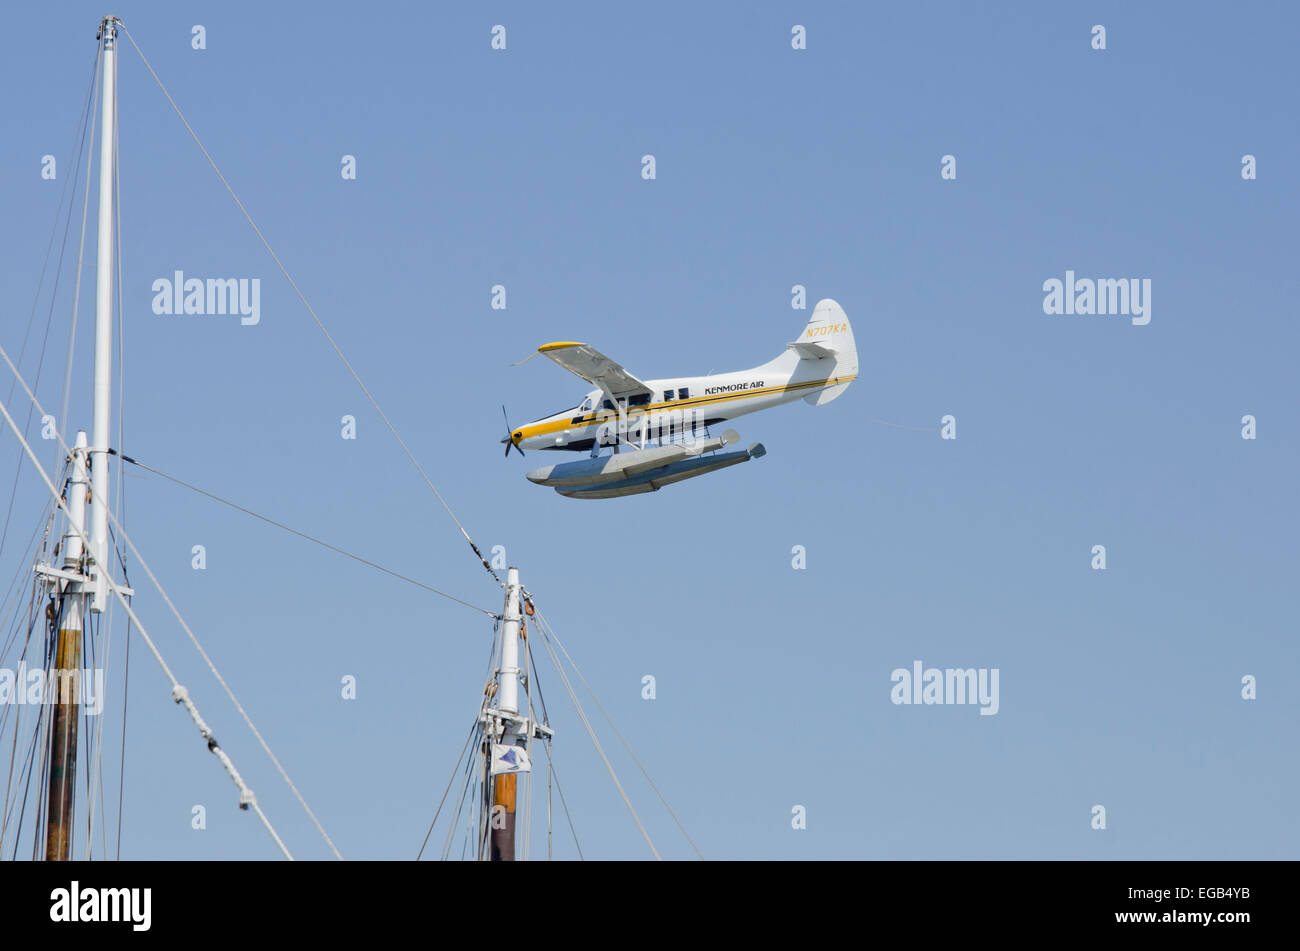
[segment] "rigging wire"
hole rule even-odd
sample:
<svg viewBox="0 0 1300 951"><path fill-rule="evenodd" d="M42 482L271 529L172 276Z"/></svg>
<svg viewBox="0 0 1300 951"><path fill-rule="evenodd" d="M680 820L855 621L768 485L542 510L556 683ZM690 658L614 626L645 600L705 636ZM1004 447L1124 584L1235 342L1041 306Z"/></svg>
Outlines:
<svg viewBox="0 0 1300 951"><path fill-rule="evenodd" d="M218 758L240 791L240 806L254 811L285 856L292 861L292 856L258 803L252 791L243 780L229 756L220 746L184 686L180 684L110 572L104 567L99 576L120 601L170 682L174 701L184 705L209 748ZM158 581L111 511L107 515L181 625L206 661L209 667L289 786L332 848L333 844L249 718ZM60 509L71 520L70 512L5 405L0 402L0 412L20 442ZM44 415L43 409L5 350L0 345L0 355L19 381L26 394ZM86 545L86 550L92 550L84 529L75 529ZM60 435L56 434L65 451L70 451Z"/></svg>
<svg viewBox="0 0 1300 951"><path fill-rule="evenodd" d="M131 552L177 620L240 715L326 842L337 859L342 860L342 856L311 809L258 729L185 620L134 544L109 512L108 513ZM138 618L135 625L140 626Z"/></svg>
<svg viewBox="0 0 1300 951"><path fill-rule="evenodd" d="M439 803L416 858L416 862L420 860L453 784L466 752L474 738L479 726L477 718L467 734L466 740L455 762L450 779Z"/></svg>
<svg viewBox="0 0 1300 951"><path fill-rule="evenodd" d="M549 862L552 858L552 803L551 794L554 772L552 754L552 741L547 739L543 746L547 759L547 857ZM544 725L550 726L549 713L546 706L537 667L535 653L530 648L527 652L527 661L531 668L531 675L528 682L530 689L530 706L531 704L531 687L536 687ZM570 817L569 823L580 858L583 858Z"/></svg>
<svg viewBox="0 0 1300 951"><path fill-rule="evenodd" d="M34 725L32 742L28 745L27 760L19 776L19 781L23 789L23 795L15 828L21 830L26 810L27 801L30 790L30 781L24 781L23 776L30 777L35 766L35 754L42 737L42 720L38 719ZM17 833L14 838L13 859L17 858L17 851L21 836ZM39 834L33 837L33 860L36 860L36 853L40 838ZM40 827L38 810L37 828Z"/></svg>
<svg viewBox="0 0 1300 951"><path fill-rule="evenodd" d="M14 851L15 859L21 834L37 746L42 740L42 731L46 726L46 718L42 715L46 707L42 705L37 707L31 744L24 755L27 761L18 774L18 781L23 789L22 803L15 828L16 832ZM16 710L13 723L14 735L11 751L10 766L6 781L4 818L0 823L0 842L3 842L16 802L11 796L13 791L13 766L17 758L17 746L18 734L21 728L21 706L5 705L4 713L0 715L0 735L7 729L3 726L11 708ZM33 642L32 637L39 619L45 622L45 611L37 611L36 604L38 598L39 582L32 577L23 645L19 655L18 666L24 666ZM43 549L48 542L48 535L59 509L51 507L45 525L44 537L39 547ZM47 648L44 667L48 668L48 655L52 648L45 636L49 622L42 629L41 643ZM31 549L36 536L41 530L39 523L26 548ZM42 744L41 776L45 771L45 746ZM13 642L11 638L5 645L3 653L7 654ZM38 846L39 831L34 837L33 848ZM41 828L38 815L37 830Z"/></svg>
<svg viewBox="0 0 1300 951"><path fill-rule="evenodd" d="M641 832L656 860L661 860L659 853L629 799L610 762L598 740L593 729L551 644L551 639L546 633L542 624L537 625L543 631L543 643L554 666L591 740L634 821Z"/></svg>
<svg viewBox="0 0 1300 951"><path fill-rule="evenodd" d="M115 110L114 121L114 171L118 315L117 343L118 347L118 448L124 447L125 365L124 335L126 322L123 301L123 277L121 225L120 160L118 144L118 118ZM116 856L120 861L127 733L127 710L129 679L130 645L132 626L128 617L125 635L126 641L124 666L121 738L116 846ZM116 495L116 506L119 523L126 519L125 480L120 455L117 466ZM114 549L118 554L125 584L130 585L126 556L114 540ZM117 62L115 58L114 69L116 74ZM102 768L101 764L101 792L102 788Z"/></svg>
<svg viewBox="0 0 1300 951"><path fill-rule="evenodd" d="M86 846L85 853L87 861L93 860L95 810L96 806L95 793L96 785L95 776L100 767L100 745L91 719L92 715L85 705L80 705L83 732L79 729L79 735L84 736L85 756L78 762L88 762L92 766L85 771L85 795L88 806L86 813ZM103 641L104 621L91 615L85 631L85 649L82 656L89 661L88 670L101 669L96 649L97 642ZM84 686L79 684L82 695L86 694ZM108 663L106 654L103 663Z"/></svg>
<svg viewBox="0 0 1300 951"><path fill-rule="evenodd" d="M63 207L64 196L69 198L63 237L59 245L59 255L51 292L50 304L34 384L38 387L42 370L56 303L59 282L63 269L63 263L81 165L80 159L87 142L87 124L93 137L94 122L92 105L98 80L100 54L98 47L79 127L77 140L74 144L76 159L73 164L74 173L71 180L66 179L60 196L27 326L19 352L18 363L22 363L35 317ZM8 533L24 457L20 449L17 458L13 484L4 524L0 531L0 554L2 554ZM11 401L16 383L11 383L6 401ZM24 430L30 428L32 413L30 407ZM84 243L85 208L83 204L82 239ZM87 166L87 179L89 175L89 160Z"/></svg>
<svg viewBox="0 0 1300 951"><path fill-rule="evenodd" d="M416 858L419 861L429 840L449 791L454 783L462 759L468 746L481 733L482 717L490 697L491 680L488 680L481 698L478 713L469 733L466 744L456 762L447 789L444 793ZM458 797L457 815L451 820L441 859L446 859L464 804L465 785ZM500 618L494 626L492 643L490 647L486 676L490 677L492 670L492 664L497 648L497 640L500 634ZM474 757L470 757L466 762L466 785Z"/></svg>
<svg viewBox="0 0 1300 951"><path fill-rule="evenodd" d="M585 860L578 839L571 815L559 781L558 772L554 769L551 754L551 745L547 744L547 748L549 777L553 777L556 790L559 796L580 860Z"/></svg>
<svg viewBox="0 0 1300 951"><path fill-rule="evenodd" d="M0 656L7 655L15 642L20 628L17 618L22 602L22 592L27 590L24 582L31 578L33 586L31 597L35 596L35 579L31 577L30 568L24 567L16 574L5 597L3 627L8 628L13 620L12 633L8 636L0 652ZM27 566L39 557L38 550L43 555L57 511L47 500L46 505L47 509L29 537L23 550L27 553L20 561ZM8 711L7 707L0 712L0 731ZM30 604L27 614L29 626L33 619ZM43 536L40 545L36 544L38 534ZM65 479L63 483L65 490L67 484Z"/></svg>
<svg viewBox="0 0 1300 951"><path fill-rule="evenodd" d="M75 336L76 317L79 301L79 293L81 274L84 263L84 245L89 193L89 175L93 150L86 147L93 139L96 126L96 119L93 107L99 87L99 66L102 60L102 49L97 47L86 99L79 125L78 139L74 147L75 159L73 164L74 174L70 182L71 188L69 193L67 181L61 194L54 229L51 234L40 276L31 315L20 352L19 362L25 352L28 337L44 281L54 237L58 228L58 221L63 205L64 196L69 195L68 213L59 247L59 254L51 293L49 310L34 382L38 386L43 371L44 361L58 295L58 288L63 270L63 264L72 217L73 204L78 183L80 179L81 155L86 154L86 187L83 193L83 210L78 248L77 269L73 299L73 317L69 333L69 351L68 370L65 376L65 394L70 383L72 347ZM0 535L0 550L2 550L11 521L10 517L24 457L20 450L15 474L15 480L3 531ZM24 786L23 807L19 815L18 827L21 828L31 776L31 768L34 762L35 745L27 767L24 771L28 778ZM38 742L44 718L37 714L33 744ZM33 411L36 407L34 402L29 408L23 432L30 428ZM9 787L6 783L6 804L5 825L9 815ZM33 839L33 859L39 844L39 832ZM8 400L12 398L18 379L11 383ZM15 717L15 752L19 726ZM43 753L41 775L45 775L46 765ZM53 468L58 468L60 458L56 456ZM39 831L41 810L38 809L37 822ZM55 508L50 514L50 525L54 520ZM28 643L30 643L31 625L28 631ZM17 838L14 845L16 858ZM25 644L23 656L27 656ZM20 434L20 441L26 442ZM49 528L47 524L46 542ZM35 593L33 588L33 607Z"/></svg>
<svg viewBox="0 0 1300 951"><path fill-rule="evenodd" d="M703 860L703 855L658 787L651 778L647 770L635 753L626 737L617 726L561 642L551 626L545 619L540 609L537 607L537 617L540 622L539 626L547 640L552 640L568 662L579 679L599 708L650 786L654 791L669 814L698 857Z"/></svg>
<svg viewBox="0 0 1300 951"><path fill-rule="evenodd" d="M527 716L531 723L536 724L536 713L533 702L532 693L533 681L529 673L531 657L531 648L526 636L527 624L521 622L521 638L524 655L523 679L527 701ZM525 804L523 850L523 858L526 862L530 855L532 828L533 771L531 767L525 777ZM535 730L530 726L525 742L525 751L531 765L533 757L533 743Z"/></svg>
<svg viewBox="0 0 1300 951"><path fill-rule="evenodd" d="M120 861L125 765L127 718L127 701L129 682L130 638L132 627L132 620L128 617L126 627L126 653L124 665L122 716L122 740L119 761L119 784L117 806L116 847L116 859ZM117 554L125 585L131 587L125 554L117 541L116 537L110 529L113 551ZM121 489L119 484L119 507L121 503ZM107 845L105 841L104 848L107 856ZM102 796L102 774L101 776L101 798ZM109 666L105 658L105 667Z"/></svg>
<svg viewBox="0 0 1300 951"><path fill-rule="evenodd" d="M122 724L122 739L120 761L117 826L115 860L121 860L121 845L124 787L127 714L127 701L129 682L129 673L131 634L131 622L129 618L127 624L123 687Z"/></svg>
<svg viewBox="0 0 1300 951"><path fill-rule="evenodd" d="M546 810L547 830L547 860L551 861L553 857L552 789L553 785L552 778L553 770L549 748L545 749L547 757L547 791Z"/></svg>
<svg viewBox="0 0 1300 951"><path fill-rule="evenodd" d="M492 823L488 818L491 814L489 807L492 795L489 789L489 769L490 755L485 755L480 769L482 793L480 799L480 809L482 836L477 836L478 842L478 856L490 856L489 845L492 828Z"/></svg>
<svg viewBox="0 0 1300 951"><path fill-rule="evenodd" d="M18 778L23 790L22 804L15 827L16 832L14 852L15 859L26 812L26 805L35 768L35 755L38 748L42 751L39 774L43 782L48 776L49 718L45 716L46 706L39 703L35 717L32 741L25 754L27 762L21 771ZM41 642L44 646L43 669L48 669L53 655L53 642L49 635L58 628L61 611L48 618L44 611L38 613L35 608L39 584L33 577L24 644L19 656L19 666L25 665L38 617L45 622ZM19 717L16 716L9 777L6 783L6 800L3 826L7 828L14 803L10 798L13 762L16 758L17 739L20 728ZM38 806L33 839L33 859L37 858L44 826L45 799L38 796ZM47 542L49 528L58 509L53 509L46 525ZM4 830L0 828L0 842L4 837Z"/></svg>
<svg viewBox="0 0 1300 951"><path fill-rule="evenodd" d="M3 626L8 628L11 616L16 620L21 601L20 593L23 589L20 584L31 575L30 568L22 568L15 576L6 595ZM22 564L29 565L37 559L37 552L34 543L41 532L42 522L38 522L24 549L29 554L20 560ZM20 627L15 623L11 634L0 649L0 656L7 655L17 636ZM58 509L50 507L48 512L42 516L47 535ZM0 710L0 733L7 712ZM12 598L13 604L9 605Z"/></svg>
<svg viewBox="0 0 1300 951"><path fill-rule="evenodd" d="M220 746L184 686L180 684L131 607L121 588L107 572L100 572L100 576L125 609L135 620L140 632L172 686L172 700L184 705L209 748L218 758L240 791L240 806L254 811L287 858L292 860L292 856L256 800L251 790L242 779L229 756ZM41 476L51 494L57 498L57 491L4 404L0 402L0 413L22 444L29 458ZM58 506L71 521L71 515L61 497ZM76 529L89 551L90 545L83 529ZM0 346L0 353L14 370L7 353Z"/></svg>
<svg viewBox="0 0 1300 951"><path fill-rule="evenodd" d="M125 386L124 333L125 329L123 245L121 231L121 190L120 181L119 116L115 109L113 130L114 214L118 331L116 335L117 351L117 373L118 447L124 446ZM103 801L104 791L102 760L102 739L104 716L98 722L100 755L96 767L99 784L104 857L108 856L107 833L107 811ZM122 755L119 759L118 839L119 843L122 808L121 797L124 787L126 731L125 713L127 696L125 685L123 691ZM122 463L119 458L116 466L117 474L114 507L119 524L125 522L125 482ZM113 632L112 613L113 605L110 601L104 659L104 667L109 668ZM122 570L124 583L130 585L125 554L113 538L112 542ZM118 59L114 58L114 91L116 92ZM126 635L129 643L130 623L128 618Z"/></svg>
<svg viewBox="0 0 1300 951"><path fill-rule="evenodd" d="M470 756L465 760L464 775L464 780L457 798L457 810L455 815L450 821L442 852L440 856L441 861L447 860L461 816L468 800L466 794L471 788L471 781L477 779L478 772L473 768L478 757ZM474 730L471 734L471 738L480 738L482 734L476 723ZM477 791L477 782L472 788ZM473 813L471 807L471 819Z"/></svg>
<svg viewBox="0 0 1300 951"><path fill-rule="evenodd" d="M425 470L399 433L325 326L231 186L165 86L129 30L119 22L119 28L125 34L167 100L263 245L338 357L399 445L456 526L482 565L499 585L504 586L503 582L443 497Z"/></svg>
<svg viewBox="0 0 1300 951"><path fill-rule="evenodd" d="M109 453L116 455L122 460L252 517L403 581L477 611L491 618L497 618L497 614L364 558L228 500L138 461L110 448Z"/></svg>
<svg viewBox="0 0 1300 951"><path fill-rule="evenodd" d="M11 812L11 793L14 765L17 758L17 745L19 730L19 715L14 716L14 733L8 770L7 771L3 814L0 818L0 855L2 855L4 840L7 832L9 819ZM33 577L32 584L32 592L30 602L29 616L34 624L34 609L37 596L37 581ZM26 643L30 642L31 625L29 625L27 639L21 656L25 657L26 651ZM0 729L1 736L4 730Z"/></svg>
<svg viewBox="0 0 1300 951"><path fill-rule="evenodd" d="M77 265L74 283L72 314L69 326L63 386L57 432L61 434L66 430L75 352L75 345L78 322L81 280L86 264L84 255L90 188L91 171L94 148L89 146L86 150L86 169L83 196L83 208L77 254ZM95 96L102 96L102 91L99 87L99 65L102 60L102 49L97 47L96 65ZM97 117L92 107L88 143L93 143ZM59 458L56 454L54 465L58 466Z"/></svg>

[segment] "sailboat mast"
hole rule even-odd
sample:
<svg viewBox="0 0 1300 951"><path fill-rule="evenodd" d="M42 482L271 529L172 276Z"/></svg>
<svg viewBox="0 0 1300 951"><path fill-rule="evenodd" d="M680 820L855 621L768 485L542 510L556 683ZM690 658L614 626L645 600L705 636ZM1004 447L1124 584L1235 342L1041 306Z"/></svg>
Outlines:
<svg viewBox="0 0 1300 951"><path fill-rule="evenodd" d="M114 257L113 211L115 170L116 92L115 48L118 18L104 17L101 25L102 55L100 157L98 207L98 236L96 269L95 350L93 389L93 417L90 453L91 487L91 522L89 535L95 582L90 609L98 614L104 610L108 592L102 574L110 570L108 533L110 420L112 363L112 304Z"/></svg>
<svg viewBox="0 0 1300 951"><path fill-rule="evenodd" d="M520 643L527 637L523 611L533 616L534 609L520 582L518 569L511 567L507 573L504 610L501 616L501 647L500 662L490 696L497 704L481 712L483 746L484 784L482 822L479 829L480 857L495 861L515 861L517 856L516 835L519 773L531 773L531 740L538 739L549 744L554 734L550 726L534 719L530 695L531 687L520 664ZM526 688L521 705L521 686Z"/></svg>
<svg viewBox="0 0 1300 951"><path fill-rule="evenodd" d="M516 726L519 713L519 631L521 618L519 572L512 566L508 571L503 615L501 668L499 674L500 689L498 706L505 719L506 730L499 740L503 743L521 744L519 734L510 728ZM515 841L517 796L517 773L500 773L493 777L493 806L491 814L490 860L495 861L514 861L516 857Z"/></svg>
<svg viewBox="0 0 1300 951"><path fill-rule="evenodd" d="M63 540L63 571L47 570L40 572L57 594L54 660L56 689L51 716L45 858L49 861L68 861L72 856L84 632L87 613L102 613L109 593L103 575L109 571L108 546L109 461L112 343L114 153L116 122L115 83L115 46L118 18L104 17L98 38L102 44L100 153L92 433L89 447L84 430L77 432L68 497L69 525ZM87 499L91 509L90 526L84 525ZM83 531L89 543L88 552L82 540Z"/></svg>

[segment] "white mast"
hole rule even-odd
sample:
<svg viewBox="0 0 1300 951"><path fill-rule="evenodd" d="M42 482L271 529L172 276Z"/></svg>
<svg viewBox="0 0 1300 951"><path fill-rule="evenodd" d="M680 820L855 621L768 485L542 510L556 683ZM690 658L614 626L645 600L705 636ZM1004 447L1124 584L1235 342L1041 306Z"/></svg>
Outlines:
<svg viewBox="0 0 1300 951"><path fill-rule="evenodd" d="M101 113L97 259L96 268L95 348L92 427L90 453L91 483L91 522L88 534L94 584L90 608L92 612L103 612L107 599L107 588L101 573L111 570L108 555L109 457L112 366L112 303L114 256L113 237L114 171L116 118L115 89L115 44L118 18L110 16L101 21L101 35L103 46L101 92Z"/></svg>
<svg viewBox="0 0 1300 951"><path fill-rule="evenodd" d="M527 750L533 738L550 741L554 731L532 718L531 702L521 714L519 697L521 682L527 683L519 664L520 642L527 634L522 609L525 599L517 568L509 567L507 575L502 623L501 661L497 673L497 706L483 711L484 741L483 753L491 782L485 789L484 829L479 841L488 846L488 858L493 861L512 861L516 859L517 777L520 772L532 772ZM527 602L528 613L533 614L532 602Z"/></svg>
<svg viewBox="0 0 1300 951"><path fill-rule="evenodd" d="M520 616L520 589L518 568L510 567L507 574L506 595L503 615L502 652L499 707L502 712L514 715L519 713L518 698L519 678L520 674L518 656Z"/></svg>
<svg viewBox="0 0 1300 951"><path fill-rule="evenodd" d="M63 539L63 568L40 562L35 568L57 605L53 655L59 689L50 713L45 854L47 861L64 861L72 859L80 713L80 682L86 613L103 613L109 590L104 578L111 568L108 558L109 459L112 346L113 209L115 114L115 46L117 17L104 17L98 38L102 41L100 163L96 297L96 325L92 441L88 448L85 430L78 431L70 462L72 468L68 489L68 530ZM84 512L88 494L92 518L87 531ZM89 549L81 541L84 530Z"/></svg>

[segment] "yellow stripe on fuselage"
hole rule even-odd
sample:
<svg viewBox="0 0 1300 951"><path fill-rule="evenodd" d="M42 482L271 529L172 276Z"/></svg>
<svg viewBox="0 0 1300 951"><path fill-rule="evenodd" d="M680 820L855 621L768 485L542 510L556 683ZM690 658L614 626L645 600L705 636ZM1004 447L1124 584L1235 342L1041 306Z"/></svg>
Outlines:
<svg viewBox="0 0 1300 951"><path fill-rule="evenodd" d="M628 410L628 418L657 411L677 409L689 406L711 404L760 396L780 394L815 387L826 387L851 382L858 374L853 375L764 388L741 393L710 396L668 401ZM527 425L515 431L521 433L520 440L571 430L578 430L616 418L616 413L606 411L584 417L580 423L572 423L572 418Z"/></svg>

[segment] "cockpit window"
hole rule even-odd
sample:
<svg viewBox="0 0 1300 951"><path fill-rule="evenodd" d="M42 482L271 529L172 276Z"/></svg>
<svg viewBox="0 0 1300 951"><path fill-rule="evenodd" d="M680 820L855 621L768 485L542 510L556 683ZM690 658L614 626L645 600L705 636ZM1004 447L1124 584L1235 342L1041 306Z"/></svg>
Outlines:
<svg viewBox="0 0 1300 951"><path fill-rule="evenodd" d="M593 399L589 397L579 406L579 411L584 413L589 412L593 409Z"/></svg>

